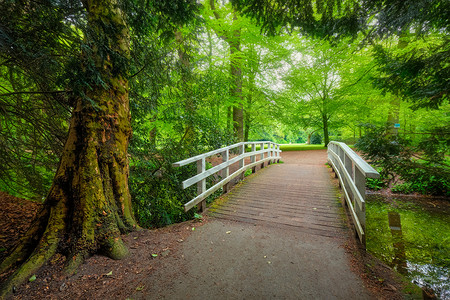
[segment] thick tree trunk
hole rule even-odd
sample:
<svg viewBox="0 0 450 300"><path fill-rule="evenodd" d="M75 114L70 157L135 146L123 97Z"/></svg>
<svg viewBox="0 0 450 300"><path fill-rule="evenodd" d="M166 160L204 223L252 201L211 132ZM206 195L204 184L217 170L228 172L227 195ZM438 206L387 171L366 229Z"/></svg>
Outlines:
<svg viewBox="0 0 450 300"><path fill-rule="evenodd" d="M227 132L231 135L233 130L232 127L233 120L232 119L232 108L233 107L229 106L225 109L227 109Z"/></svg>
<svg viewBox="0 0 450 300"><path fill-rule="evenodd" d="M251 123L249 114L246 113L245 116L245 125L244 138L244 142L248 142L249 136L250 125Z"/></svg>
<svg viewBox="0 0 450 300"><path fill-rule="evenodd" d="M177 43L178 48L177 50L181 67L181 80L182 90L184 94L185 100L185 111L188 116L186 119L185 130L183 137L184 142L188 145L193 144L195 139L195 128L192 120L194 115L196 111L196 106L190 84L191 79L190 62L189 56L186 49L189 45L186 45L181 31L177 30L175 33L175 39Z"/></svg>
<svg viewBox="0 0 450 300"><path fill-rule="evenodd" d="M230 93L233 103L233 109L232 113L233 119L233 131L235 139L240 142L244 141L244 120L242 88L242 59L240 54L241 34L241 28L231 31L226 31L216 30L217 35L228 43L230 50L230 66L231 84ZM216 9L214 0L209 0L209 4L216 19L218 20L222 19L219 13ZM236 11L233 14L233 25L236 25L237 18Z"/></svg>
<svg viewBox="0 0 450 300"><path fill-rule="evenodd" d="M128 165L127 150L131 132L128 92L128 82L122 70L118 69L111 57L100 57L99 48L92 44L91 52L82 55L90 55L108 88L92 84L86 95L89 100L78 99L73 111L68 136L59 166L50 191L44 203L44 207L31 227L10 255L0 266L0 273L20 265L1 288L1 296L9 293L13 287L27 279L51 257L58 250L67 256L66 269L69 273L73 272L87 256L100 252L114 259L120 259L129 252L120 239L120 233L132 230L137 226L132 213L130 194L128 188ZM87 12L89 28L98 36L102 36L109 44L110 49L123 57L129 56L129 33L122 14L114 0L106 1L87 0L83 2Z"/></svg>
<svg viewBox="0 0 450 300"><path fill-rule="evenodd" d="M230 92L234 102L233 109L233 121L234 135L238 142L244 141L244 116L243 107L242 84L242 60L240 54L240 30L236 30L233 35L233 37L229 40L230 52L230 72L232 80L232 84ZM236 15L234 18L236 19Z"/></svg>
<svg viewBox="0 0 450 300"><path fill-rule="evenodd" d="M326 115L322 115L323 130L324 138L324 143L326 148L329 142L329 138L328 123L328 119Z"/></svg>

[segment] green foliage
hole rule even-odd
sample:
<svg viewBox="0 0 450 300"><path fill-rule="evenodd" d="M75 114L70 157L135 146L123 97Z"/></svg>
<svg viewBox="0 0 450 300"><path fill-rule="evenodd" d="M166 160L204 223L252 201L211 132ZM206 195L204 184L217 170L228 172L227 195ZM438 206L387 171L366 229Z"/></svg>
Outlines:
<svg viewBox="0 0 450 300"><path fill-rule="evenodd" d="M295 28L303 33L319 36L338 34L355 35L365 23L360 21L364 17L362 9L357 1L336 1L332 0L320 1L314 1L278 0L274 1L262 0L233 0L232 3L245 14L251 16L256 19L258 23L262 25L263 30L271 34L277 34L283 28L287 27L291 30Z"/></svg>
<svg viewBox="0 0 450 300"><path fill-rule="evenodd" d="M182 190L181 185L183 178L188 178L190 174L195 173L193 166L189 169L185 168L173 168L171 163L183 159L182 155L177 155L177 146L173 144L166 144L166 151L155 151L150 143L141 143L139 148L131 147L132 160L130 164L130 174L129 185L133 203L133 207L136 219L141 226L148 227L159 227L186 220L192 217L192 213L186 214L183 208L183 201L187 203L187 199L193 195L192 190Z"/></svg>
<svg viewBox="0 0 450 300"><path fill-rule="evenodd" d="M444 151L439 145L446 145L449 139L448 135L439 137L434 140L438 145L431 146L427 145L428 151L424 152L422 148L424 144L420 143L413 146L409 140L399 136L386 134L386 128L366 125L370 129L368 133L357 141L356 148L364 153L365 158L375 165L381 167L380 173L386 182L396 180L397 175L402 180L406 182L393 189L399 191L418 192L423 194L442 195L450 195L450 173L448 163L442 153L442 151L448 154L448 147Z"/></svg>
<svg viewBox="0 0 450 300"><path fill-rule="evenodd" d="M384 188L385 186L386 188L386 182L384 179L380 178L366 178L366 187L372 190L379 190Z"/></svg>
<svg viewBox="0 0 450 300"><path fill-rule="evenodd" d="M1 54L0 59L0 166L0 189L14 195L38 200L42 200L50 187L54 172L65 141L67 122L70 113L71 95L65 90L64 81L65 67L71 59L73 42L78 40L79 34L65 23L64 4L52 2L31 2L25 5L21 2L4 1L0 3L0 50ZM80 8L78 2L72 6L72 13L77 14Z"/></svg>
<svg viewBox="0 0 450 300"><path fill-rule="evenodd" d="M314 145L322 144L322 135L321 137L320 133L316 132L312 134L310 142L313 146Z"/></svg>
<svg viewBox="0 0 450 300"><path fill-rule="evenodd" d="M426 40L420 39L420 43L412 41L408 47L402 51L384 48L379 45L374 48L374 56L378 64L378 68L381 74L374 79L375 84L381 89L405 96L409 100L413 102L416 108L422 107L437 108L450 99L448 97L450 81L450 44L447 36L442 38L435 36L430 37Z"/></svg>
<svg viewBox="0 0 450 300"><path fill-rule="evenodd" d="M431 174L425 169L418 169L408 173L408 175L401 177L406 179L407 182L395 185L392 189L393 192L406 194L413 193L428 194L450 196L450 184L448 179L445 175L443 176Z"/></svg>
<svg viewBox="0 0 450 300"><path fill-rule="evenodd" d="M159 47L163 36L173 35L174 29L192 19L198 12L199 6L196 1L159 1L155 2L129 1L118 1L130 27L131 43L131 57L118 54L117 45L111 45L106 36L115 34L124 28L117 28L102 22L96 26L88 26L85 2L68 0L70 1L39 1L35 2L9 1L0 2L0 72L0 165L0 189L12 194L29 198L42 199L49 190L54 173L65 142L68 126L68 121L76 99L82 98L98 109L92 99L86 97L86 91L98 86L109 89L110 79L96 67L103 62L92 60L91 52L96 51L96 57L100 60L108 60L114 69L110 71L132 77L138 73L146 73L157 74L162 68L156 57L164 51ZM141 85L147 83L141 80Z"/></svg>
<svg viewBox="0 0 450 300"><path fill-rule="evenodd" d="M183 190L182 181L197 174L196 163L174 169L173 163L217 148L230 143L225 133L218 128L214 122L202 116L191 115L189 119L177 117L177 112L173 111L166 121L173 126L168 129L163 127L168 123L163 122L157 127L158 135L163 134L170 130L170 134L164 138L155 136L150 140L147 133L149 121L145 122L138 120L142 115L142 111L136 111L134 122L135 131L129 149L132 159L130 166L130 177L129 182L135 216L142 227L159 227L193 218L193 209L185 214L183 205L197 195L195 185ZM184 132L187 121L195 133L190 139L186 139ZM214 179L212 176L207 182L207 188L213 184ZM207 162L207 168L211 168L211 164Z"/></svg>

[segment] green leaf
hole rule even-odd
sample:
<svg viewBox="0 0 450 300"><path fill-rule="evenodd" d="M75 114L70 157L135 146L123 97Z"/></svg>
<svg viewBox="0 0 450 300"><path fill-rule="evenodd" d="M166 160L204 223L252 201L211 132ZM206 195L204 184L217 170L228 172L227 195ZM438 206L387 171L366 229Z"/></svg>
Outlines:
<svg viewBox="0 0 450 300"><path fill-rule="evenodd" d="M110 272L106 274L106 276L110 276L114 273L111 271Z"/></svg>
<svg viewBox="0 0 450 300"><path fill-rule="evenodd" d="M29 282L32 282L36 280L36 275L32 275L29 279Z"/></svg>
<svg viewBox="0 0 450 300"><path fill-rule="evenodd" d="M158 256L158 254L152 254L150 255L154 258Z"/></svg>

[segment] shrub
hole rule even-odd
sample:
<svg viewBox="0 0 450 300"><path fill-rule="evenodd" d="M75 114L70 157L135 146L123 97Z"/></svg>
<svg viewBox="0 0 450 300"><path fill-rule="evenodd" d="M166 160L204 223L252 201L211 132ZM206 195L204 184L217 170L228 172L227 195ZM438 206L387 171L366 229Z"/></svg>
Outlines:
<svg viewBox="0 0 450 300"><path fill-rule="evenodd" d="M394 187L393 191L405 193L416 192L423 194L440 195L450 195L449 182L450 174L448 166L445 160L445 146L449 143L445 139L445 135L440 135L432 139L427 137L428 144L423 142L413 145L408 139L395 135L390 135L386 134L386 128L382 127L377 127L370 125L366 125L368 133L360 139L355 145L358 150L364 153L364 157L371 163L381 168L380 174L385 183L392 182L397 176L406 183ZM434 141L435 145L428 145Z"/></svg>
<svg viewBox="0 0 450 300"><path fill-rule="evenodd" d="M311 144L322 144L322 136L318 133L316 132L312 134L310 141Z"/></svg>

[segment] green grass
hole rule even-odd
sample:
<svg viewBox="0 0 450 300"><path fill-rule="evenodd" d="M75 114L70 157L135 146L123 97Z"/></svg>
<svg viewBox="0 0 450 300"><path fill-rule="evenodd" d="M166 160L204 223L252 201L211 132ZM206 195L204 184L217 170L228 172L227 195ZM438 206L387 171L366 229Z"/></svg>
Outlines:
<svg viewBox="0 0 450 300"><path fill-rule="evenodd" d="M285 151L296 151L315 150L322 150L327 149L323 144L317 145L297 144L280 144L280 150ZM247 152L251 152L251 147L246 147L245 151ZM260 150L260 146L258 144L256 147L256 151ZM265 145L265 149L267 149L267 145Z"/></svg>
<svg viewBox="0 0 450 300"><path fill-rule="evenodd" d="M282 151L296 151L315 150L320 150L327 149L323 144L317 145L298 144L282 144L281 143L280 148Z"/></svg>

